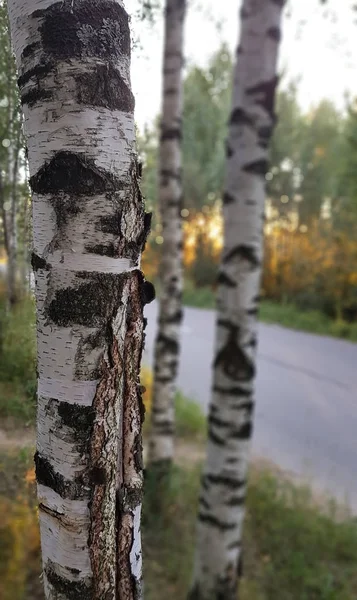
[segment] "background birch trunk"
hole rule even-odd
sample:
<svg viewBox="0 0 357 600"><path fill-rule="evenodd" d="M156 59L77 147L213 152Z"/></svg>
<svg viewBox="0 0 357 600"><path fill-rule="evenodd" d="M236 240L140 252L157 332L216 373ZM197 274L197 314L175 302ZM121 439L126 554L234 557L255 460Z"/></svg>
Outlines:
<svg viewBox="0 0 357 600"><path fill-rule="evenodd" d="M249 452L252 433L257 339L257 317L262 259L263 227L268 148L275 121L274 109L277 63L283 0L244 0L241 12L241 36L234 75L233 102L229 125L224 203L224 244L218 281L218 296L213 384L209 415L209 430L206 461L203 470L197 527L197 542L193 585L189 596L190 600L236 600L238 579L242 568L241 556L242 532Z"/></svg>
<svg viewBox="0 0 357 600"><path fill-rule="evenodd" d="M151 464L165 471L173 459L174 411L175 386L178 367L180 326L182 318L182 222L181 214L182 196L181 154L183 87L182 83L184 26L186 7L186 0L166 0L165 11L165 31L163 73L163 101L160 140L159 181L159 202L162 224L162 233L163 239L160 268L160 301L157 336L155 341L153 400L149 457Z"/></svg>
<svg viewBox="0 0 357 600"><path fill-rule="evenodd" d="M143 414L139 382L139 370L143 341L143 305L147 296L147 285L139 269L140 255L150 225L150 216L146 216L138 184L133 112L134 102L130 84L130 34L127 14L121 0L63 0L9 0L8 8L19 77L18 81L24 113L33 203L33 265L36 283L38 362L38 398L36 467L45 593L47 599L134 600L141 598L141 563L140 518L142 491L141 426Z"/></svg>

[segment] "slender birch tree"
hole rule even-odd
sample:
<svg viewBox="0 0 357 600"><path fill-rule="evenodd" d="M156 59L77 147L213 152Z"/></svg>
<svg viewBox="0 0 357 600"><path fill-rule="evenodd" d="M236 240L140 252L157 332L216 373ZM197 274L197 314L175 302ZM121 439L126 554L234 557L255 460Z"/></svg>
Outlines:
<svg viewBox="0 0 357 600"><path fill-rule="evenodd" d="M163 73L163 104L160 136L159 169L159 205L161 214L163 239L160 270L160 283L161 287L157 337L155 342L153 400L149 457L150 462L161 470L166 470L173 458L174 414L174 397L179 355L179 337L182 314L182 221L181 217L182 201L181 154L183 87L182 81L184 24L186 9L186 0L166 0L165 11L165 31Z"/></svg>
<svg viewBox="0 0 357 600"><path fill-rule="evenodd" d="M143 201L138 184L139 175L135 152L134 103L130 82L130 35L128 19L122 0L8 0L12 37L19 77L18 81L24 113L33 204L33 265L36 283L38 366L37 450L35 455L45 594L49 600L138 600L142 597L140 523L142 490L141 425L143 412L140 394L139 371L143 340L143 305L149 296L150 288L139 269L140 254L149 228L150 216L145 216Z"/></svg>
<svg viewBox="0 0 357 600"><path fill-rule="evenodd" d="M24 160L21 109L16 80L16 68L9 37L7 9L5 5L0 5L0 216L7 259L7 291L8 305L11 306L15 304L19 296L16 278L18 267L18 218L23 202L23 195L20 190L20 183L19 172Z"/></svg>
<svg viewBox="0 0 357 600"><path fill-rule="evenodd" d="M224 244L218 280L218 297L212 397L209 410L209 432L206 458L202 478L197 527L197 541L193 584L189 596L190 600L236 600L238 579L241 571L242 532L249 452L252 433L257 339L257 317L261 271L264 209L268 148L275 121L274 100L277 81L277 58L280 39L280 25L284 0L244 0L241 10L241 36L234 75L232 110L229 125L225 187L223 199L224 227Z"/></svg>

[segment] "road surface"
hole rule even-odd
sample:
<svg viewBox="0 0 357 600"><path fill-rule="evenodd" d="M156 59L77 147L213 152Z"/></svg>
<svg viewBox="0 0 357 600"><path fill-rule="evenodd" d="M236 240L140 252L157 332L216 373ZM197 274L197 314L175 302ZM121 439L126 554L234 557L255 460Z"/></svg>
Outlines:
<svg viewBox="0 0 357 600"><path fill-rule="evenodd" d="M300 478L311 483L314 488L347 503L357 512L357 345L344 341L295 331L275 325L260 324L260 335L258 357L257 404L253 442L253 456L266 458ZM209 400L214 333L214 311L186 307L182 333L182 352L178 384L183 393L197 401L206 412ZM157 302L146 307L145 314L148 318L146 349L144 355L144 364L151 365L157 314Z"/></svg>

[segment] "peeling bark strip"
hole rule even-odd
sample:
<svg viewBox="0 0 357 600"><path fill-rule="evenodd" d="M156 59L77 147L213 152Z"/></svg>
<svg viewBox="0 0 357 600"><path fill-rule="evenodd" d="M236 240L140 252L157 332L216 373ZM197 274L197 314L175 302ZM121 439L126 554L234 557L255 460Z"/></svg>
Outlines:
<svg viewBox="0 0 357 600"><path fill-rule="evenodd" d="M238 584L242 566L241 546L248 462L254 410L254 382L256 362L257 317L262 259L262 238L261 215L264 210L265 194L265 174L267 169L268 147L275 122L274 104L278 47L280 39L280 24L283 4L282 0L244 0L241 12L241 36L234 76L233 104L229 124L225 187L223 198L223 207L225 230L224 245L218 279L218 304L212 396L209 409L207 455L202 476L198 518L194 574L189 600L236 600Z"/></svg>
<svg viewBox="0 0 357 600"><path fill-rule="evenodd" d="M19 76L18 80L24 113L33 199L34 249L32 260L36 282L38 357L38 399L36 464L45 595L48 600L141 600L141 562L140 517L142 486L141 427L143 412L138 378L143 340L143 305L152 299L154 291L138 269L140 255L150 229L151 215L145 215L143 200L139 188L140 168L136 160L133 108L134 102L130 84L130 38L128 17L121 0L60 0L8 0L9 14Z"/></svg>
<svg viewBox="0 0 357 600"><path fill-rule="evenodd" d="M152 412L149 457L151 464L159 466L169 465L173 457L174 413L174 398L179 352L179 336L182 317L182 221L181 217L182 201L181 154L182 122L182 96L183 38L186 7L186 0L166 0L165 11L165 35L163 77L163 102L160 143L160 170L159 198L164 240L162 248L160 271L161 292L157 336L155 344L154 361L153 410Z"/></svg>

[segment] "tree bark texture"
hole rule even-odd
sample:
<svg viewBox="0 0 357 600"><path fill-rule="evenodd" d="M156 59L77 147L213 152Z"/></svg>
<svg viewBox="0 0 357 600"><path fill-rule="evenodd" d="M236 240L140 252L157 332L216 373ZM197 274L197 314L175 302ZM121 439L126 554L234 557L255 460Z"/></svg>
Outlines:
<svg viewBox="0 0 357 600"><path fill-rule="evenodd" d="M150 463L158 465L169 465L173 457L174 415L174 399L179 353L179 337L182 318L182 219L181 215L182 203L181 154L183 88L182 83L184 26L186 7L186 0L166 0L165 13L165 32L163 74L163 105L160 137L159 178L159 202L161 215L163 240L160 268L160 283L161 287L157 337L155 343L153 400L149 457Z"/></svg>
<svg viewBox="0 0 357 600"><path fill-rule="evenodd" d="M45 594L49 600L138 600L142 597L141 566L140 516L142 492L142 460L141 427L143 415L139 381L139 371L143 342L143 306L147 298L147 284L140 270L140 256L149 228L151 215L145 215L143 201L138 184L139 175L135 152L134 101L130 84L130 34L127 14L121 0L9 0L9 15L19 77L18 81L24 114L33 202L33 248L32 263L35 273L37 311L38 377L37 449L35 457Z"/></svg>
<svg viewBox="0 0 357 600"><path fill-rule="evenodd" d="M17 221L20 207L19 196L19 170L21 166L21 156L23 148L23 142L21 109L16 82L16 68L8 33L8 17L5 5L1 5L0 10L0 51L1 83L2 93L7 104L1 107L1 118L0 137L3 142L0 149L0 206L4 236L5 248L7 256L7 297L9 306L13 306L19 298L17 286L18 264L18 232Z"/></svg>
<svg viewBox="0 0 357 600"><path fill-rule="evenodd" d="M277 78L277 61L283 0L244 0L241 12L241 36L234 73L233 104L229 124L225 186L223 201L224 225L224 245L219 272L215 352L213 367L213 386L209 411L207 455L202 477L197 526L197 540L193 583L189 596L189 600L236 600L238 581L242 566L242 531L247 481L247 472L253 422L257 337L257 318L261 270L265 190L265 175L267 171L268 146L275 122L274 101Z"/></svg>

